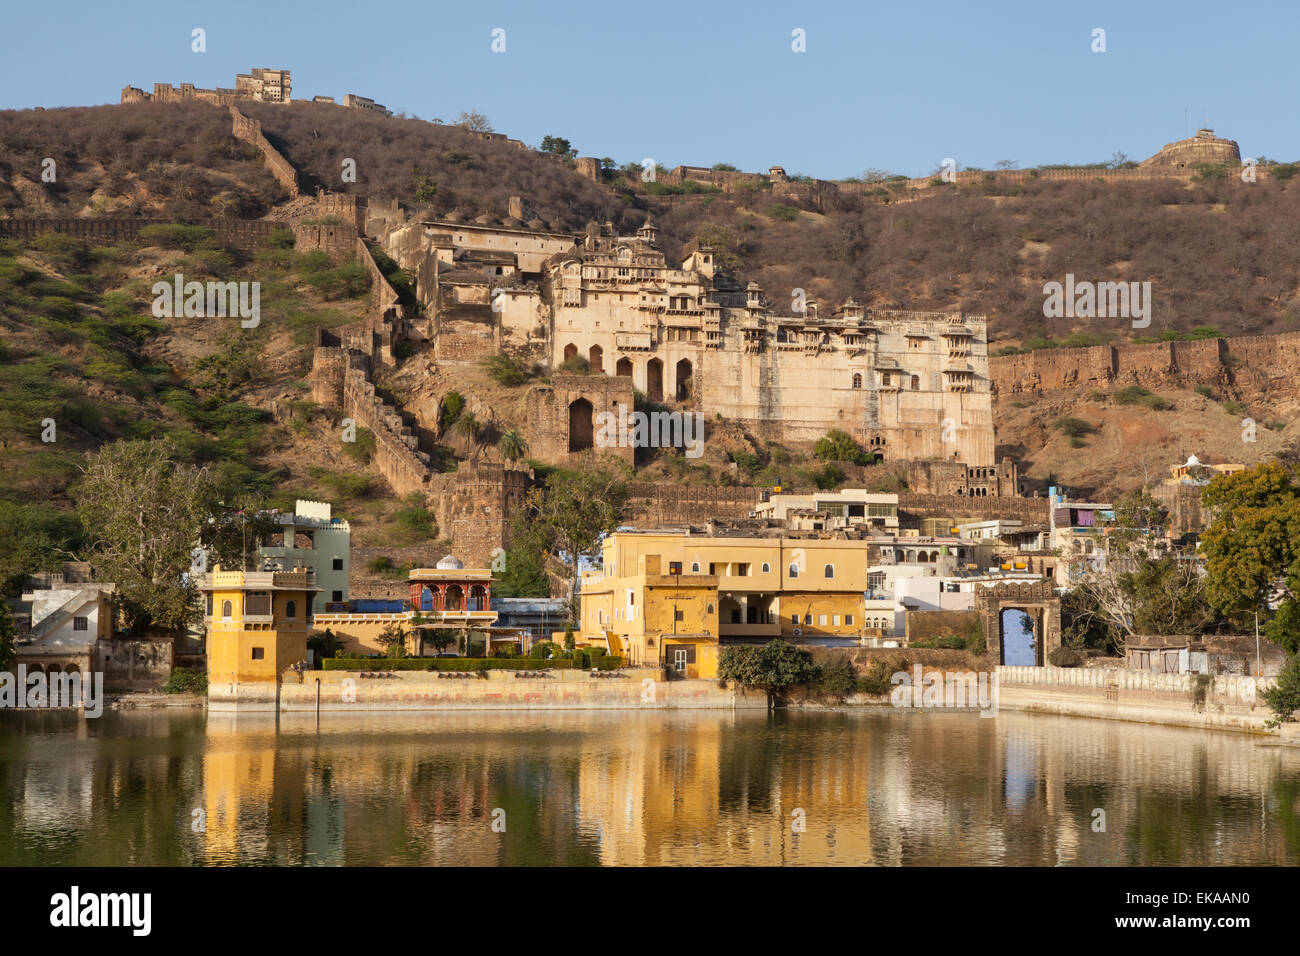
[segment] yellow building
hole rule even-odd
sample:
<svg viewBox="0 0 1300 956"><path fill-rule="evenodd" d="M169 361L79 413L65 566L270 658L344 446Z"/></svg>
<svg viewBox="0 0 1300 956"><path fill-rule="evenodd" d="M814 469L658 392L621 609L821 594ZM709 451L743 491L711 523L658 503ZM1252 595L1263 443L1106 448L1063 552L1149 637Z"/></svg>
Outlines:
<svg viewBox="0 0 1300 956"><path fill-rule="evenodd" d="M285 670L306 659L306 642L312 621L312 602L317 591L313 572L305 570L255 572L217 568L200 577L198 587L204 593L209 685L274 684Z"/></svg>
<svg viewBox="0 0 1300 956"><path fill-rule="evenodd" d="M716 677L716 655L719 644L777 638L795 641L812 637L858 637L863 634L869 541L784 538L711 537L686 533L618 532L605 539L602 569L582 574L581 638L605 642L612 653L624 655L635 666L670 665L688 677Z"/></svg>

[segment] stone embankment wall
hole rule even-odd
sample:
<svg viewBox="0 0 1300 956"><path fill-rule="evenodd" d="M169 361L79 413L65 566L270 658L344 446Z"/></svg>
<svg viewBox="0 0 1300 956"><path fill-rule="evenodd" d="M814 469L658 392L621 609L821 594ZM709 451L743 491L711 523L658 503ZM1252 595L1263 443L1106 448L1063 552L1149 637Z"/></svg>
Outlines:
<svg viewBox="0 0 1300 956"><path fill-rule="evenodd" d="M1190 727L1224 729L1263 733L1272 711L1262 700L1262 691L1273 684L1272 679L1232 675L1213 676L1202 704L1193 698L1195 674L1163 674L1115 668L998 667L999 683L1000 709L1090 717Z"/></svg>
<svg viewBox="0 0 1300 956"><path fill-rule="evenodd" d="M546 677L518 678L513 671L489 670L486 679L474 674L440 677L437 672L388 672L382 677L362 678L359 672L327 671L287 672L278 693L273 685L214 685L210 690L209 709L279 709L283 712L315 712L318 680L321 712L338 713L377 711L463 710L570 710L765 709L767 699L762 692L721 688L716 680L662 681L659 669L629 669L610 673L617 676L596 678L585 671L541 671Z"/></svg>

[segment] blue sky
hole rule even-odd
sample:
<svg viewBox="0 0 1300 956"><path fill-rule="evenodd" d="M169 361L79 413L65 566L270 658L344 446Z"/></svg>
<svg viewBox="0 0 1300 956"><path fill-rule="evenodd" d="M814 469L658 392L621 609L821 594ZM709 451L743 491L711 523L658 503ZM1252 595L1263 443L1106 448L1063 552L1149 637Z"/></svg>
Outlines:
<svg viewBox="0 0 1300 956"><path fill-rule="evenodd" d="M933 2L700 2L689 4L554 2L246 2L242 0L203 3L76 0L69 4L7 4L0 42L0 109L116 103L122 86L187 81L203 87L232 86L234 74L255 66L289 68L296 98L356 92L417 116L451 121L464 109L485 113L497 130L536 145L546 133L567 137L584 155L611 156L621 163L650 156L664 165L730 163L750 171L780 163L789 172L839 179L872 168L925 176L949 155L968 166L1105 161L1117 150L1140 159L1208 122L1218 134L1239 140L1243 156L1300 159L1300 127L1293 122L1298 79L1293 66L1300 29L1300 4L1281 2ZM196 26L207 30L207 53L190 52L190 33ZM1106 53L1092 52L1094 27L1106 30ZM506 52L490 50L494 28L505 29ZM806 31L806 53L791 51L794 29Z"/></svg>

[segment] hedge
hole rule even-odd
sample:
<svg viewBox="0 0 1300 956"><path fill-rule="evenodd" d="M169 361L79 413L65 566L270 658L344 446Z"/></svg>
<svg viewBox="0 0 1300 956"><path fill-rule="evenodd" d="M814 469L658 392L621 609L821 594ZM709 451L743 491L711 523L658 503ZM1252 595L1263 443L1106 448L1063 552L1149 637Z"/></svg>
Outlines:
<svg viewBox="0 0 1300 956"><path fill-rule="evenodd" d="M557 658L542 660L523 658L404 658L400 659L366 658L326 658L323 662L323 669L327 671L426 671L471 672L494 669L531 671L549 669L573 669L573 661L568 658ZM622 665L622 657L607 656L597 661L595 666L601 670L614 670Z"/></svg>

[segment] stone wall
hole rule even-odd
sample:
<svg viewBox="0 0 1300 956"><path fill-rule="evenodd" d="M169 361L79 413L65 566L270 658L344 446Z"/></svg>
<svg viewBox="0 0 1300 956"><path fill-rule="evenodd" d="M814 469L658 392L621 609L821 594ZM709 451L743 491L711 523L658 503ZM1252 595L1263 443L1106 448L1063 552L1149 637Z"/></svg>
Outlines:
<svg viewBox="0 0 1300 956"><path fill-rule="evenodd" d="M169 679L172 671L174 646L172 640L104 640L97 643L98 668L104 672L105 691L116 692L156 690Z"/></svg>
<svg viewBox="0 0 1300 956"><path fill-rule="evenodd" d="M595 416L606 411L618 416L620 405L629 415L634 409L634 389L630 379L619 376L595 375L573 375L558 373L551 376L550 384L531 387L526 397L527 427L532 455L546 463L567 464L576 462L585 449L591 449L600 454L611 453L632 465L635 461L635 447L594 447L594 441L598 426ZM590 420L573 407L581 400L590 404ZM590 435L584 430L589 422L591 430Z"/></svg>
<svg viewBox="0 0 1300 956"><path fill-rule="evenodd" d="M296 199L300 194L296 171L288 161L263 135L260 121L246 116L232 104L228 106L233 122L233 136L254 146L261 153L273 176L289 193L291 199Z"/></svg>
<svg viewBox="0 0 1300 956"><path fill-rule="evenodd" d="M1049 502L1048 498L980 497L929 495L901 492L899 496L900 526L907 528L915 527L921 517L940 517L954 519L992 520L997 518L1018 519L1028 523L1047 523Z"/></svg>
<svg viewBox="0 0 1300 956"><path fill-rule="evenodd" d="M965 638L980 627L981 616L976 610L928 611L909 611L905 611L905 638L908 645L918 641L953 636Z"/></svg>
<svg viewBox="0 0 1300 956"><path fill-rule="evenodd" d="M174 225L171 220L144 218L38 218L8 219L0 218L0 235L26 241L44 233L52 232L71 236L90 242L103 241L112 242L137 240L143 228L156 225ZM280 224L263 220L208 219L196 221L190 224L211 230L218 241L225 246L245 251L252 251L260 247Z"/></svg>
<svg viewBox="0 0 1300 956"><path fill-rule="evenodd" d="M452 540L456 555L470 567L490 567L495 550L508 548L514 514L524 506L526 492L533 477L532 470L509 468L499 463L479 462L463 462L456 472L433 475L428 484L429 504L436 517L441 535Z"/></svg>
<svg viewBox="0 0 1300 956"><path fill-rule="evenodd" d="M543 672L546 677L518 678L511 671L489 670L485 679L473 674L444 677L428 672L394 672L384 678L361 678L358 672L328 671L288 672L279 693L280 710L315 712L319 678L321 708L332 712L464 709L626 709L633 710L766 708L766 696L761 692L721 687L717 680L688 680L662 681L659 669L626 669L612 677L594 678L588 672L560 670ZM346 701L345 687L355 695L355 701Z"/></svg>
<svg viewBox="0 0 1300 956"><path fill-rule="evenodd" d="M694 487L675 484L671 482L635 482L630 484L626 523L643 528L691 524L702 525L713 519L735 520L747 518L756 507L763 489L745 486L719 487Z"/></svg>
<svg viewBox="0 0 1300 956"><path fill-rule="evenodd" d="M989 358L990 382L994 395L1037 393L1070 388L1140 385L1151 386L1173 383L1184 389L1196 384L1238 388L1246 398L1276 397L1279 391L1295 392L1294 371L1300 361L1300 332L1266 336L1253 336L1151 344L1105 346L1071 349L1043 349L1017 355Z"/></svg>
<svg viewBox="0 0 1300 956"><path fill-rule="evenodd" d="M430 473L427 454L419 451L417 438L398 411L378 396L364 369L352 364L344 371L342 409L347 417L374 433L376 446L373 462L397 495L402 496L414 492L428 491Z"/></svg>

